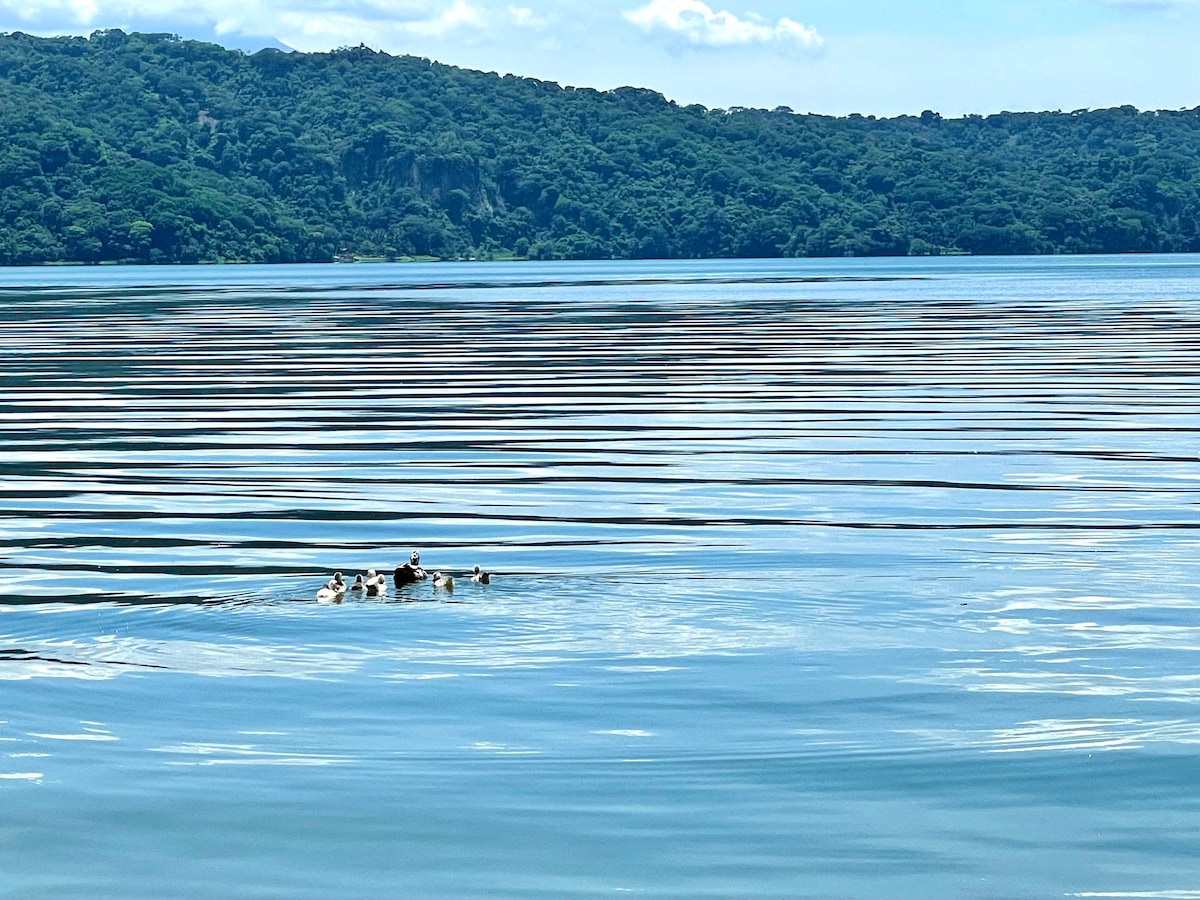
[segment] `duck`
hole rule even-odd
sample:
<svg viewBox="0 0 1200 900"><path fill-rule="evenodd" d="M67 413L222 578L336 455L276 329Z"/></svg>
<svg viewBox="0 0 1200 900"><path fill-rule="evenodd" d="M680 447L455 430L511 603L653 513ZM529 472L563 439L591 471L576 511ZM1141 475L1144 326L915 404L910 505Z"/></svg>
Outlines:
<svg viewBox="0 0 1200 900"><path fill-rule="evenodd" d="M362 574L357 574L355 580L349 587L350 590L355 591L362 591L366 586L364 583Z"/></svg>
<svg viewBox="0 0 1200 900"><path fill-rule="evenodd" d="M483 572L478 564L473 567L473 572L471 579L474 583L481 584L490 584L490 574L484 571Z"/></svg>
<svg viewBox="0 0 1200 900"><path fill-rule="evenodd" d="M316 599L320 601L335 601L341 598L347 587L347 586L340 571L335 573L333 578L323 587L316 592Z"/></svg>
<svg viewBox="0 0 1200 900"><path fill-rule="evenodd" d="M410 556L410 561L399 566L394 570L393 579L397 587L406 584L410 584L425 580L428 576L426 571L420 565L419 552L414 550Z"/></svg>
<svg viewBox="0 0 1200 900"><path fill-rule="evenodd" d="M433 580L433 587L440 588L449 591L453 591L454 587L454 577L448 574L444 575L439 571L434 573Z"/></svg>
<svg viewBox="0 0 1200 900"><path fill-rule="evenodd" d="M383 593L386 586L386 578L381 574L377 574L376 570L370 569L365 583L368 594L374 595Z"/></svg>

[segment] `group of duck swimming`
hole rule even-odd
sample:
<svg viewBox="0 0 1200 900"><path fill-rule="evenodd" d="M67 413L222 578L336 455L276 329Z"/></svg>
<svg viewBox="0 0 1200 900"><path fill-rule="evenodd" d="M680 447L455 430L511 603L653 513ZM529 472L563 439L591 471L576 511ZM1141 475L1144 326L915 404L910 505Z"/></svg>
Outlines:
<svg viewBox="0 0 1200 900"><path fill-rule="evenodd" d="M360 591L369 596L377 596L383 594L386 588L386 576L370 568L365 579L362 574L356 575L354 582L347 584L341 572L336 572L331 580L316 593L316 600L338 600L345 596L346 591ZM393 580L396 587L423 581L429 577L425 569L420 566L419 552L414 550L411 554L409 562L404 563L394 569ZM450 591L454 590L454 577L436 570L433 574L432 583L435 588ZM474 565L471 581L478 584L490 584L490 574L482 570L479 565Z"/></svg>

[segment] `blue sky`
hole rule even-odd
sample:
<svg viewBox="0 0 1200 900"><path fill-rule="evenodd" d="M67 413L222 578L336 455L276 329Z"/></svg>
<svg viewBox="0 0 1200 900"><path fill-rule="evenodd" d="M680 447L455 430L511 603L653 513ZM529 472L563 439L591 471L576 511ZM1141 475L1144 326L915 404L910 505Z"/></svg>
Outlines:
<svg viewBox="0 0 1200 900"><path fill-rule="evenodd" d="M409 53L460 66L606 89L627 84L655 89L678 101L709 106L791 107L797 111L841 115L853 112L887 116L933 109L947 116L998 111L1093 108L1131 104L1144 109L1200 107L1200 0L764 0L287 0L0 0L0 30L48 34L87 34L98 28L169 32L250 50L269 45L316 51L360 43L393 53Z"/></svg>

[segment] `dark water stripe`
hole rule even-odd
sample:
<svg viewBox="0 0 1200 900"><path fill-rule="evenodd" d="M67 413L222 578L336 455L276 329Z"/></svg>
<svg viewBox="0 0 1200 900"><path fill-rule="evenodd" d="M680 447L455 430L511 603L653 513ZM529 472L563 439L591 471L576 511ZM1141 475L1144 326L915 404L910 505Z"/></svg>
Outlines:
<svg viewBox="0 0 1200 900"><path fill-rule="evenodd" d="M813 486L859 488L923 488L941 490L994 491L1012 493L1033 492L1062 494L1142 494L1149 490L1159 495L1200 495L1200 486L1174 487L1155 482L1136 485L1052 485L873 478L760 478L724 479L709 477L663 476L617 477L566 475L557 477L541 476L472 477L473 486L562 485L593 484L617 487L624 485L752 486L756 487ZM250 498L259 497L264 490L279 491L287 486L310 487L312 479L280 476L258 485L247 486L244 480L225 481L209 478L173 479L159 476L150 482L142 478L92 478L87 485L57 490L7 488L0 482L0 497L10 501L24 499L65 499L111 492L103 488L149 485L135 492L134 496L146 498L177 496L179 488L194 486L221 490L222 496ZM413 477L398 479L339 478L326 480L327 489L339 486L384 484L437 487L445 483L440 479Z"/></svg>
<svg viewBox="0 0 1200 900"><path fill-rule="evenodd" d="M902 521L861 521L788 517L738 516L715 517L698 514L690 516L624 516L602 515L562 516L538 515L505 509L500 517L507 523L536 523L579 524L591 526L636 526L660 528L767 527L790 527L863 530L950 531L1024 530L1051 531L1181 531L1200 530L1200 522L1175 521L1141 522L1095 520L1091 521L976 521L947 523ZM380 511L373 509L306 509L240 510L233 516L229 512L177 511L108 511L85 509L37 510L39 519L85 520L98 522L208 520L329 522L394 522L435 520L447 522L456 520L476 521L481 517L478 511L462 512L447 510ZM0 519L29 519L28 510L0 509Z"/></svg>
<svg viewBox="0 0 1200 900"><path fill-rule="evenodd" d="M74 660L54 657L42 656L32 651L28 651L17 648L0 648L0 662L46 662L54 664L73 666L106 665L150 669L167 669L168 667L160 665L145 663L136 663L117 660Z"/></svg>
<svg viewBox="0 0 1200 900"><path fill-rule="evenodd" d="M253 284L252 290L263 295L280 294L297 295L341 293L392 292L438 290L541 289L550 288L691 285L763 285L922 281L929 277L921 275L871 275L787 276L738 275L734 276L634 276L607 278L510 280L470 280L391 282L352 282L339 284L268 286ZM242 295L250 285L198 288L186 282L148 282L142 284L134 283L120 286L120 297L111 298L116 302L139 297L161 300L167 290L175 297ZM49 295L62 294L69 298L90 294L111 296L113 288L90 288L64 284L39 286L35 289L13 285L0 285L0 294L27 294L41 298Z"/></svg>
<svg viewBox="0 0 1200 900"><path fill-rule="evenodd" d="M1133 449L1051 448L1032 446L1019 449L993 448L985 450L951 450L923 447L919 450L883 448L755 448L754 456L891 458L907 461L925 457L936 460L984 457L1011 458L1036 458L1114 462L1177 463L1196 464L1200 456L1164 455ZM144 461L125 457L121 461L122 470L143 470L154 473L183 469L207 472L252 469L270 473L272 480L279 476L275 471L312 466L331 470L360 468L358 461L323 460L318 463L276 462L265 460L224 462L217 460L194 461L165 459ZM67 469L62 462L49 464L28 460L6 465L6 473L30 476L77 477L81 471L82 462L72 461ZM540 466L556 468L639 469L648 466L646 462L617 459L559 459L539 462ZM497 462L456 459L453 467L469 470L498 468ZM704 455L733 455L739 451L714 449ZM379 475L385 483L389 480L386 475Z"/></svg>

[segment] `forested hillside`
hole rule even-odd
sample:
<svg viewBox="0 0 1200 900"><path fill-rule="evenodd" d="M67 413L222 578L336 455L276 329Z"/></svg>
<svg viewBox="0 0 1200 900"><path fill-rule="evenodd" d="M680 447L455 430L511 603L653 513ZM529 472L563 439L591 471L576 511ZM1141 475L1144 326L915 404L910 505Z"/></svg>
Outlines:
<svg viewBox="0 0 1200 900"><path fill-rule="evenodd" d="M1014 113L946 120L934 113L883 120L677 105L649 90L628 87L606 93L465 70L358 48L323 54L245 53L169 36L104 31L87 38L38 38L18 33L0 36L0 263L88 262L327 261L340 255L474 257L515 254L549 258L883 255L1200 251L1200 109L1141 113L1131 107L1069 113Z"/></svg>

